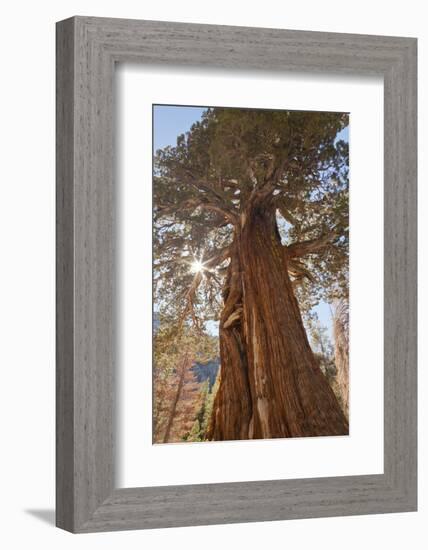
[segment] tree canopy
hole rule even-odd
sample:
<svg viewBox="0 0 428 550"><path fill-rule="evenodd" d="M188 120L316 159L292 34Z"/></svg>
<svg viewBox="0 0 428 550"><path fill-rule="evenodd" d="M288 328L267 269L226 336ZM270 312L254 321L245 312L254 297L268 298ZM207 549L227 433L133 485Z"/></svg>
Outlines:
<svg viewBox="0 0 428 550"><path fill-rule="evenodd" d="M244 223L250 207L259 204L268 204L275 209L278 229L288 257L289 274L294 282L299 301L305 312L322 299L330 300L343 295L347 286L348 270L348 144L337 137L339 132L348 125L348 115L343 113L294 111L278 111L228 108L208 108L187 134L179 136L175 147L170 146L156 152L154 159L154 289L156 306L164 313L182 322L192 319L194 326L202 326L206 320L217 319L222 306L222 287L236 228Z"/></svg>

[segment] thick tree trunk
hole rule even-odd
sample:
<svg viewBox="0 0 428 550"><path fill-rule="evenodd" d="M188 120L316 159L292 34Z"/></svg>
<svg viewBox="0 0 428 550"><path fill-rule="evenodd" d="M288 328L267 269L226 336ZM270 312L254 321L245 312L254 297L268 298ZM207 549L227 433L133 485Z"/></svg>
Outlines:
<svg viewBox="0 0 428 550"><path fill-rule="evenodd" d="M229 269L224 308L220 323L221 380L214 404L209 438L215 440L227 440L348 434L348 423L331 388L318 366L308 342L297 301L288 275L286 249L281 245L274 209L253 207L252 211L242 218L241 226L235 229L234 247Z"/></svg>
<svg viewBox="0 0 428 550"><path fill-rule="evenodd" d="M250 423L252 416L252 399L247 357L246 344L243 332L242 319L242 279L237 251L237 243L235 239L234 252L231 257L224 296L224 306L220 321L220 383L213 406L211 424L208 430L208 439L220 440L237 439L248 439Z"/></svg>

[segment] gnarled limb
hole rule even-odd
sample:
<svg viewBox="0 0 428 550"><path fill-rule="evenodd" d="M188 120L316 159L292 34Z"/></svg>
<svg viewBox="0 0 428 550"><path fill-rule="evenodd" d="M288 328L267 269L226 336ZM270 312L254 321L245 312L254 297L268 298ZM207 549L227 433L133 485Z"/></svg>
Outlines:
<svg viewBox="0 0 428 550"><path fill-rule="evenodd" d="M230 257L231 251L231 247L228 246L218 251L218 253L203 261L203 265L205 269L211 269L221 264L227 259Z"/></svg>
<svg viewBox="0 0 428 550"><path fill-rule="evenodd" d="M305 278L312 282L316 282L314 278L310 272L304 265L303 263L296 259L289 259L287 263L288 273L293 278L293 282L300 281Z"/></svg>
<svg viewBox="0 0 428 550"><path fill-rule="evenodd" d="M229 210L222 207L215 203L208 201L205 197L195 198L197 197L192 197L178 204L171 205L159 206L156 212L156 218L167 216L188 210L194 210L198 208L219 213L231 223L234 224L237 222L238 216Z"/></svg>
<svg viewBox="0 0 428 550"><path fill-rule="evenodd" d="M194 303L197 290L203 279L206 274L212 275L209 270L213 269L217 265L219 265L227 259L230 255L230 247L225 247L202 263L203 269L195 274L191 284L184 296L185 306L180 316L179 322L181 326L187 316L191 316L194 325L198 330L200 327L200 321L197 317L195 310Z"/></svg>
<svg viewBox="0 0 428 550"><path fill-rule="evenodd" d="M235 214L233 205L231 204L230 199L215 183L212 183L200 177L194 175L190 170L180 167L179 170L183 175L177 179L180 183L191 187L198 192L204 191L211 199L211 204L213 203L224 212L228 212L232 216Z"/></svg>
<svg viewBox="0 0 428 550"><path fill-rule="evenodd" d="M304 241L292 243L286 247L286 253L289 258L297 258L302 257L308 254L318 252L323 249L327 246L331 244L333 240L337 237L336 231L332 231L316 239L312 239Z"/></svg>

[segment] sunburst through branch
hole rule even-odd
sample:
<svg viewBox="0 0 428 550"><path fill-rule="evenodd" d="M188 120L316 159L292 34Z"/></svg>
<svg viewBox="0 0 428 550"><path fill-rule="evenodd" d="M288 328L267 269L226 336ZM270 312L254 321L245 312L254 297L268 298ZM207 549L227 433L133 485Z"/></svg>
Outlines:
<svg viewBox="0 0 428 550"><path fill-rule="evenodd" d="M205 268L204 269L204 265L201 260L195 259L191 264L190 268L191 272L195 274L203 272Z"/></svg>

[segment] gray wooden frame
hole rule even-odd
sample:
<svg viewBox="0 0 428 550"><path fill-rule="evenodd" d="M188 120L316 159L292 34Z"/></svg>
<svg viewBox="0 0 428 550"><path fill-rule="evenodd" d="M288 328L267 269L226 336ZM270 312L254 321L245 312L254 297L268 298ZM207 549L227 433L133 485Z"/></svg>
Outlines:
<svg viewBox="0 0 428 550"><path fill-rule="evenodd" d="M376 513L413 511L417 508L416 333L416 39L128 20L76 17L57 23L57 458L57 526L73 532L84 532L257 521ZM118 489L114 485L115 435L114 431L115 297L115 217L113 97L115 62L265 71L333 72L341 74L381 75L384 79L385 284L384 315L384 474L375 475L184 486Z"/></svg>

